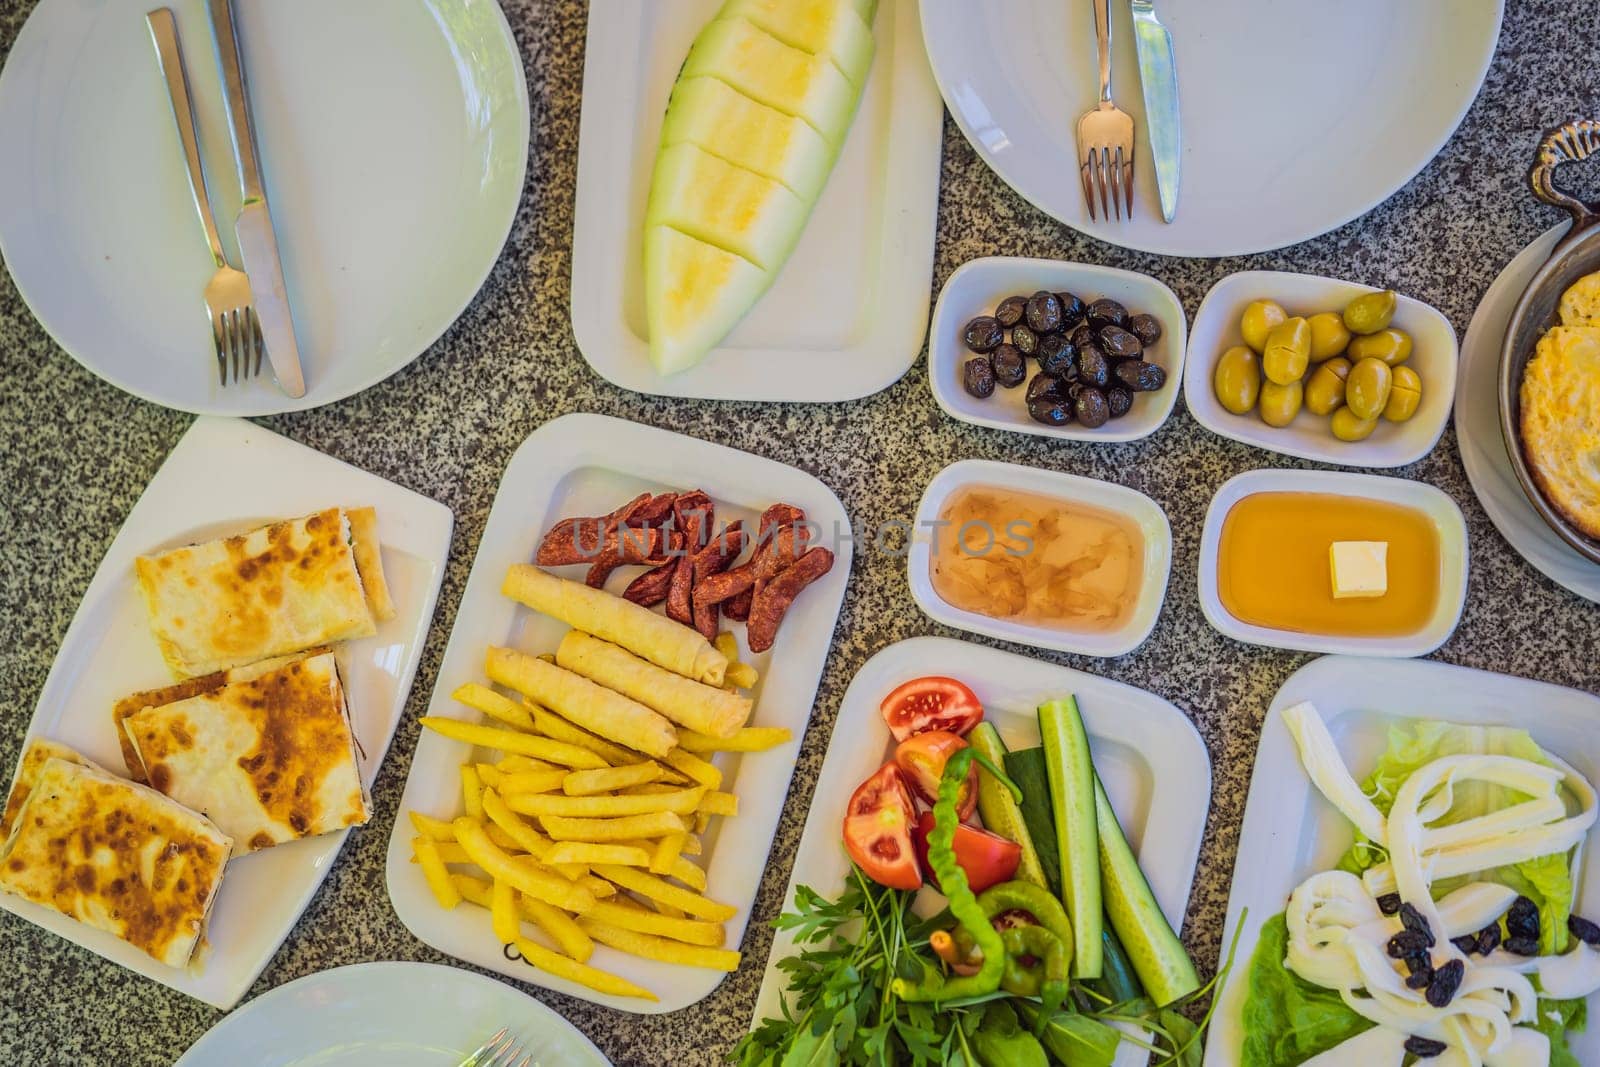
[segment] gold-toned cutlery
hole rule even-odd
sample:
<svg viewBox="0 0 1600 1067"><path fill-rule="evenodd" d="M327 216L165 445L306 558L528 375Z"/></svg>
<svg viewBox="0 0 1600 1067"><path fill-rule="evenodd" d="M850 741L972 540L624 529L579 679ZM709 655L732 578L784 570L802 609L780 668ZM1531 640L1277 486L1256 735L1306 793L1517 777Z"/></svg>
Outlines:
<svg viewBox="0 0 1600 1067"><path fill-rule="evenodd" d="M260 373L263 347L254 307L249 277L228 263L218 235L200 157L193 107L175 21L171 9L161 8L147 13L147 21L167 87L185 161L190 190L217 270L204 289L204 299L211 324L220 382L225 387L230 383L229 370L235 383Z"/></svg>
<svg viewBox="0 0 1600 1067"><path fill-rule="evenodd" d="M1111 96L1111 25L1110 0L1092 0L1097 42L1100 93L1097 105L1080 118L1077 129L1082 187L1091 220L1096 220L1096 196L1099 200L1100 217L1131 220L1134 147L1134 123L1131 115L1116 106Z"/></svg>

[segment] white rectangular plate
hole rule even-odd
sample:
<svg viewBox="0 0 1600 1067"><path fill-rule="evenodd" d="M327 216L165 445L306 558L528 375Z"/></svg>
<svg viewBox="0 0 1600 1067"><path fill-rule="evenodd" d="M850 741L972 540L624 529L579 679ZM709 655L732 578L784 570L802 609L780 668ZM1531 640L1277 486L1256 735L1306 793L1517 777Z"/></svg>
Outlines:
<svg viewBox="0 0 1600 1067"><path fill-rule="evenodd" d="M130 693L170 684L173 678L160 655L133 572L134 557L255 528L277 519L299 517L331 505L376 507L384 568L398 612L372 636L337 646L337 658L346 687L363 783L370 788L404 708L433 613L449 548L452 520L448 507L241 420L201 416L183 437L142 495L110 547L78 608L44 685L27 734L61 741L116 773L126 773L110 711L115 701ZM168 968L121 940L30 902L0 893L0 906L137 973L225 1010L237 1003L280 945L331 868L349 830L273 847L229 862L209 921L207 943L190 969Z"/></svg>
<svg viewBox="0 0 1600 1067"><path fill-rule="evenodd" d="M851 543L833 535L850 529L844 506L826 485L798 469L726 447L610 417L574 413L545 423L517 449L502 480L457 615L431 700L429 714L478 721L479 715L452 700L451 693L465 682L485 682L485 654L490 645L514 647L533 654L553 652L568 627L500 595L508 566L531 561L545 530L564 517L603 515L642 491L703 489L715 500L719 524L741 518L752 532L761 509L780 501L799 506L822 531L816 541L835 552L834 568L795 599L769 652L753 656L743 646L743 624L731 625L741 642L741 657L760 672L751 724L790 728L794 740L767 752L719 755L715 761L725 774L722 789L739 794L740 815L713 823L698 861L708 869L708 895L740 909L727 927L730 948L742 940L831 642L851 566ZM461 815L460 765L473 753L473 747L425 730L417 748L387 854L387 887L396 912L413 934L440 951L516 979L634 1013L678 1011L704 998L726 977L723 973L646 960L600 945L589 962L655 992L659 1003L603 994L504 957L485 910L464 905L446 913L437 906L417 865L412 863L410 810L442 818ZM609 586L617 593L639 570L620 568ZM554 571L581 580L582 566Z"/></svg>
<svg viewBox="0 0 1600 1067"><path fill-rule="evenodd" d="M830 899L841 892L851 866L839 836L845 810L853 790L883 764L894 742L878 711L880 700L899 684L923 675L938 674L958 678L975 692L1009 749L1039 745L1036 707L1047 700L1075 693L1089 733L1096 767L1160 905L1176 928L1183 920L1210 800L1211 764L1205 745L1187 717L1175 706L1154 694L1097 676L950 638L922 637L901 641L879 652L860 669L844 696L782 905L791 908L796 885L807 885ZM775 937L752 1024L779 1015L788 980L777 964L796 951L790 934L780 931ZM1124 1043L1115 1062L1120 1067L1143 1063L1149 1053Z"/></svg>
<svg viewBox="0 0 1600 1067"><path fill-rule="evenodd" d="M1281 913L1291 891L1308 876L1334 866L1353 841L1353 828L1314 790L1301 765L1294 742L1280 715L1283 708L1308 700L1317 707L1357 781L1364 778L1386 746L1386 730L1394 720L1439 719L1466 724L1515 726L1526 729L1543 748L1562 758L1592 781L1600 772L1600 752L1594 745L1594 725L1600 721L1600 698L1574 689L1429 661L1328 656L1313 661L1289 677L1273 701L1264 724L1244 816L1222 944L1232 943L1244 909L1250 911L1211 1031L1205 1062L1208 1067L1230 1067L1238 1063L1243 1039L1239 1018L1248 985L1249 964L1263 923ZM1579 873L1578 912L1600 914L1600 881L1586 870ZM1600 1063L1600 1029L1573 1035L1572 1049L1580 1063Z"/></svg>
<svg viewBox="0 0 1600 1067"><path fill-rule="evenodd" d="M804 234L780 277L725 341L697 366L668 378L657 375L648 357L642 259L644 207L668 96L693 39L719 8L721 0L595 0L590 7L581 123L572 269L572 318L578 347L596 372L618 386L644 393L714 399L827 402L858 398L881 390L900 378L918 355L927 320L942 141L942 105L926 59L915 0L881 0L873 25L877 53L852 129Z"/></svg>

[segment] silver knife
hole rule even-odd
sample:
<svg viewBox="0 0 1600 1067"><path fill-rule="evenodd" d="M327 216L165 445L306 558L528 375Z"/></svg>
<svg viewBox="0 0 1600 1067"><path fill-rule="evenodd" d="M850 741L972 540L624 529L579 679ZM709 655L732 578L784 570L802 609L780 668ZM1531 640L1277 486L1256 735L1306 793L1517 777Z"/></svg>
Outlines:
<svg viewBox="0 0 1600 1067"><path fill-rule="evenodd" d="M305 386L283 273L260 166L244 71L239 50L231 0L209 0L212 28L221 65L224 96L228 109L231 134L243 192L241 211L236 222L236 234L245 270L249 277L264 344L279 386L292 398L304 396Z"/></svg>
<svg viewBox="0 0 1600 1067"><path fill-rule="evenodd" d="M1182 144L1181 126L1173 47L1170 33L1157 17L1151 0L1131 0L1134 33L1149 136L1156 173L1162 216L1170 224L1175 217L1179 187Z"/></svg>

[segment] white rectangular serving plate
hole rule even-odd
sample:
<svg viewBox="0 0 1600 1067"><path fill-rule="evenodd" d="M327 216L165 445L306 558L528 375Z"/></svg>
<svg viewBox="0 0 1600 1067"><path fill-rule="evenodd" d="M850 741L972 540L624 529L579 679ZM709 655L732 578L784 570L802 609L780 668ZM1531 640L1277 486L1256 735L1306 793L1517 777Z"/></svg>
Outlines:
<svg viewBox="0 0 1600 1067"><path fill-rule="evenodd" d="M918 355L927 321L939 183L943 106L925 56L916 0L881 0L873 25L876 48L872 69L846 143L792 257L772 286L729 336L697 366L671 376L659 376L649 360L642 264L644 209L668 96L692 41L720 7L720 0L593 0L588 23L572 259L572 317L577 346L593 369L611 383L642 393L710 399L798 402L837 402L873 394L900 379Z"/></svg>
<svg viewBox="0 0 1600 1067"><path fill-rule="evenodd" d="M508 566L531 561L546 530L564 517L604 515L641 492L702 488L714 499L718 524L741 518L752 533L761 510L779 501L799 506L821 530L814 542L835 552L834 568L796 597L769 652L752 656L744 643L743 624L728 624L741 643L741 657L760 672L751 725L788 727L794 740L763 753L722 753L713 760L725 775L722 789L739 794L739 816L714 821L697 862L708 869L708 895L740 909L727 926L727 947L740 945L792 775L848 581L851 557L848 517L836 495L819 480L793 467L737 450L624 420L589 414L572 414L547 422L527 438L510 461L490 513L430 700L429 714L477 722L482 718L450 697L458 685L486 681L485 656L490 644L536 653L554 652L567 626L500 595ZM647 960L598 944L589 963L649 989L661 998L657 1003L601 993L505 957L484 909L462 905L447 913L439 908L412 856L410 810L445 819L463 814L459 768L475 748L425 729L416 750L387 854L387 885L393 907L410 932L439 951L518 980L625 1011L650 1014L680 1010L706 997L726 977L725 973ZM608 586L618 593L640 568L622 567ZM551 571L581 581L583 566Z"/></svg>
<svg viewBox="0 0 1600 1067"><path fill-rule="evenodd" d="M1282 709L1306 700L1315 704L1357 781L1363 779L1386 746L1386 729L1396 720L1437 719L1466 724L1511 726L1526 729L1543 748L1565 760L1592 781L1600 774L1600 750L1594 745L1595 725L1600 722L1600 698L1571 688L1429 661L1328 656L1312 661L1289 678L1274 698L1264 723L1244 815L1223 940L1226 947L1241 927L1241 914L1248 909L1233 968L1221 992L1204 1062L1207 1067L1235 1067L1242 1047L1240 1014L1248 988L1249 965L1263 922L1281 913L1291 892L1305 877L1334 866L1353 841L1352 827L1312 786L1302 767L1293 738L1281 718ZM1586 869L1578 873L1577 912L1600 914L1600 881ZM1600 1029L1573 1035L1572 1049L1580 1063L1600 1063Z"/></svg>
<svg viewBox="0 0 1600 1067"><path fill-rule="evenodd" d="M855 788L883 764L894 742L877 708L884 697L899 684L924 675L947 675L966 683L982 701L986 719L995 725L1010 750L1040 744L1035 708L1047 700L1075 694L1089 733L1095 765L1165 916L1178 929L1183 921L1211 796L1211 761L1203 741L1183 711L1154 694L1112 680L951 638L921 637L898 642L877 653L857 672L843 699L783 901L783 909L791 909L796 886L804 884L830 899L842 892L851 865L840 836L845 809ZM751 1025L779 1015L788 980L777 964L797 952L790 933L776 933ZM1124 1042L1114 1063L1118 1067L1145 1063L1149 1053Z"/></svg>
<svg viewBox="0 0 1600 1067"><path fill-rule="evenodd" d="M41 692L26 738L43 736L66 744L115 773L127 774L111 715L114 702L131 693L173 683L159 651L134 574L135 557L310 514L326 507L371 505L376 509L384 570L398 611L374 636L335 646L347 696L363 785L370 788L405 706L435 607L449 549L453 519L448 507L242 420L200 416L185 434L145 490L107 551L70 625ZM279 845L229 862L196 963L187 968L169 968L116 937L14 896L0 893L0 906L122 966L225 1011L237 1003L272 957L328 873L349 830Z"/></svg>

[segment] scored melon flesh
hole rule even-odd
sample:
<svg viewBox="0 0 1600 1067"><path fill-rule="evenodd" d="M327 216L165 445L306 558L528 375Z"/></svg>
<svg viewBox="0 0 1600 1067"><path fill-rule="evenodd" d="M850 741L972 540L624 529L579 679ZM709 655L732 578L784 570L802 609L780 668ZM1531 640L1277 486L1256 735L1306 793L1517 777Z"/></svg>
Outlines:
<svg viewBox="0 0 1600 1067"><path fill-rule="evenodd" d="M825 183L837 153L807 122L752 100L718 79L699 76L681 81L674 89L666 115L661 142L664 147L689 142L733 164L784 184L804 201L815 201Z"/></svg>
<svg viewBox="0 0 1600 1067"><path fill-rule="evenodd" d="M733 165L687 142L663 148L657 156L645 226L667 225L707 243L744 257L757 267L776 272L793 249L811 207L781 183Z"/></svg>
<svg viewBox="0 0 1600 1067"><path fill-rule="evenodd" d="M718 78L756 101L805 120L836 148L844 142L860 92L831 61L791 47L742 18L720 18L707 25L692 48L679 78L706 76Z"/></svg>
<svg viewBox="0 0 1600 1067"><path fill-rule="evenodd" d="M755 26L788 45L819 57L827 57L856 86L864 85L875 47L871 31L852 0L728 0L722 10L722 17L743 17Z"/></svg>
<svg viewBox="0 0 1600 1067"><path fill-rule="evenodd" d="M659 374L672 374L692 366L725 337L766 290L773 276L740 256L705 243L669 227L657 225L646 229L645 246L646 309L651 358Z"/></svg>

